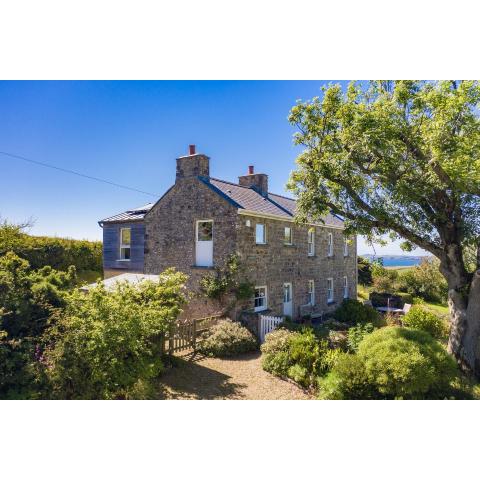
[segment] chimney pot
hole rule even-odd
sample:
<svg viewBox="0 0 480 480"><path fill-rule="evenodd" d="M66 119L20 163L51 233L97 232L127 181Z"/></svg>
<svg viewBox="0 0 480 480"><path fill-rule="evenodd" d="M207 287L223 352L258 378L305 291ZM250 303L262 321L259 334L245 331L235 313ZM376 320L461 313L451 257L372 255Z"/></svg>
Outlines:
<svg viewBox="0 0 480 480"><path fill-rule="evenodd" d="M249 165L248 168L248 173L249 175L253 175L254 173L254 167L253 165Z"/></svg>
<svg viewBox="0 0 480 480"><path fill-rule="evenodd" d="M189 145L189 155L195 155L196 148L195 145Z"/></svg>

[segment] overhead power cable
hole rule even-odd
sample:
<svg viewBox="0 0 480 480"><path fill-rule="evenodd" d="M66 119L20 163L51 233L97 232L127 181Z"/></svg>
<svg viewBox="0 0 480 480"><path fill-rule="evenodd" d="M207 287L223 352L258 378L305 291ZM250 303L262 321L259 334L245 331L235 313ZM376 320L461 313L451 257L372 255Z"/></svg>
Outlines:
<svg viewBox="0 0 480 480"><path fill-rule="evenodd" d="M13 158L18 159L37 165L71 174L88 179L107 184L120 188L151 196L158 198L161 195L149 192L148 192L111 181L78 172L53 165L43 162L35 160L22 156L14 154L8 152L0 151L0 154L6 156Z"/></svg>

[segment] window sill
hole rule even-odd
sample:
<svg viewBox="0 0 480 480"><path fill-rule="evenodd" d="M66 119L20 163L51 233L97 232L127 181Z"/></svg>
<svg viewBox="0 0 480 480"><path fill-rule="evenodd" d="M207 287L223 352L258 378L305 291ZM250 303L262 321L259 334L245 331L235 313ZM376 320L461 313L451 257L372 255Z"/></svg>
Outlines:
<svg viewBox="0 0 480 480"><path fill-rule="evenodd" d="M327 301L327 305L332 305L336 303L334 300L329 300L331 301Z"/></svg>
<svg viewBox="0 0 480 480"><path fill-rule="evenodd" d="M214 270L215 267L213 266L204 266L196 265L192 265L191 268L194 269L212 270Z"/></svg>
<svg viewBox="0 0 480 480"><path fill-rule="evenodd" d="M314 258L317 256L314 254L308 254L307 257L310 258Z"/></svg>
<svg viewBox="0 0 480 480"><path fill-rule="evenodd" d="M130 259L118 259L115 261L122 262L129 262L132 260Z"/></svg>
<svg viewBox="0 0 480 480"><path fill-rule="evenodd" d="M257 243L256 241L255 245L260 246L267 246L268 244L267 242L261 243Z"/></svg>
<svg viewBox="0 0 480 480"><path fill-rule="evenodd" d="M254 312L257 313L264 312L268 310L268 307L263 307L261 308L254 308Z"/></svg>

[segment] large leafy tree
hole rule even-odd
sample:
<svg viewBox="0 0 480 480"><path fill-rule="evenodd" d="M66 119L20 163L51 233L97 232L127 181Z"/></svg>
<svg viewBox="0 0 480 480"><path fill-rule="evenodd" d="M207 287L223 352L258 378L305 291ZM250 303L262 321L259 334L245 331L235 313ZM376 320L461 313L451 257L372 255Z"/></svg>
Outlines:
<svg viewBox="0 0 480 480"><path fill-rule="evenodd" d="M440 260L440 270L448 284L448 296L452 327L448 348L462 365L480 375L480 123L479 115L480 85L475 81L451 81L431 82L409 81L374 81L367 83L351 83L345 93L339 85L324 87L323 97L299 103L291 110L290 121L299 128L294 141L306 147L297 159L298 167L291 175L290 188L299 196L299 219L320 218L328 209L345 218L347 233L363 234L373 239L389 234L392 239L403 238L403 249L410 250L416 245L426 250Z"/></svg>

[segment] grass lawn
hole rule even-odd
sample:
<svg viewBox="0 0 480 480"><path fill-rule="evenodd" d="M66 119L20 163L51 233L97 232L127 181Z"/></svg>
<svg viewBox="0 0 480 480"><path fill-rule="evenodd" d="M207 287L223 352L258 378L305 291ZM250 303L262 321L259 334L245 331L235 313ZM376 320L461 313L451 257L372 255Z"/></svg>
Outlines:
<svg viewBox="0 0 480 480"><path fill-rule="evenodd" d="M402 272L406 272L413 269L415 267L409 266L386 266L385 269L390 270L396 270Z"/></svg>
<svg viewBox="0 0 480 480"><path fill-rule="evenodd" d="M426 302L423 304L427 309L431 310L436 313L439 313L443 315L449 315L449 311L448 306L436 303Z"/></svg>

